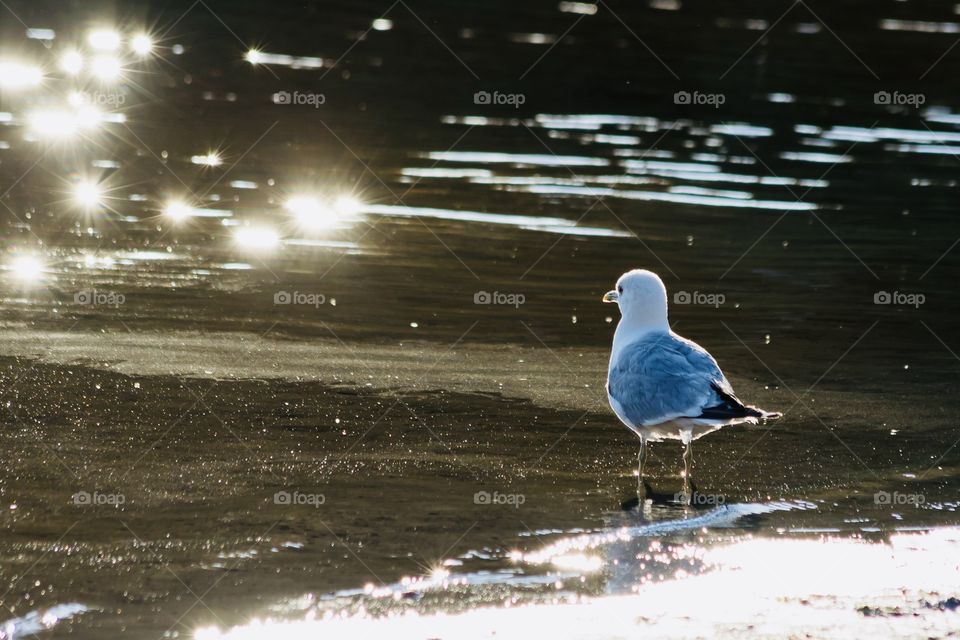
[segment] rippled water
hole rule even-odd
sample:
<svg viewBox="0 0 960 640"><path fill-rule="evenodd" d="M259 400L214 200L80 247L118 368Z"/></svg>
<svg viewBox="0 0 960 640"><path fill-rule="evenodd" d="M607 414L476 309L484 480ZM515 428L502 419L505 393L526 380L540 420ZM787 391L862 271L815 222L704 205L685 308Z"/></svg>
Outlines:
<svg viewBox="0 0 960 640"><path fill-rule="evenodd" d="M952 82L960 23L951 6L653 1L642 3L348 4L178 3L106 6L10 3L0 27L0 200L3 210L0 364L4 407L0 584L5 612L0 638L50 631L82 637L331 637L384 634L400 637L606 636L942 636L955 626L958 459L956 244L960 98ZM787 415L775 425L721 431L697 442L695 476L705 501L691 509L676 505L681 451L664 444L653 449L654 505L632 505L636 442L607 409L603 386L615 312L598 301L620 273L638 265L661 273L671 293L673 328L709 348L745 399Z"/></svg>

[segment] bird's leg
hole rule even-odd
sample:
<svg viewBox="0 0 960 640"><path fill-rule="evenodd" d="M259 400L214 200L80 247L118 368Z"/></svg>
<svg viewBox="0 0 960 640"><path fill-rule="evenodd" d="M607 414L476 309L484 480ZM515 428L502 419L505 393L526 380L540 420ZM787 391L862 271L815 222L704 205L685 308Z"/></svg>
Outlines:
<svg viewBox="0 0 960 640"><path fill-rule="evenodd" d="M692 440L687 440L685 444L685 451L683 455L684 467L684 481L683 492L685 501L688 506L691 503L693 495L691 485L691 473L693 460L692 451Z"/></svg>
<svg viewBox="0 0 960 640"><path fill-rule="evenodd" d="M641 507L646 499L646 486L643 477L644 467L647 455L646 446L647 446L645 438L641 437L641 444L638 456L638 483L637 492Z"/></svg>

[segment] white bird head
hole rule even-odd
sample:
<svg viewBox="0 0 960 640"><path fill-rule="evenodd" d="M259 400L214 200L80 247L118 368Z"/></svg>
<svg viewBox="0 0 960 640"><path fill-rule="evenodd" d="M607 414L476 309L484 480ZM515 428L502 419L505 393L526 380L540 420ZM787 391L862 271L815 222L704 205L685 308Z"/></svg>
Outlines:
<svg viewBox="0 0 960 640"><path fill-rule="evenodd" d="M603 302L618 303L624 321L634 326L652 329L668 329L667 312L667 293L663 282L655 273L641 269L634 269L622 275L617 282L616 289L606 293L603 298Z"/></svg>

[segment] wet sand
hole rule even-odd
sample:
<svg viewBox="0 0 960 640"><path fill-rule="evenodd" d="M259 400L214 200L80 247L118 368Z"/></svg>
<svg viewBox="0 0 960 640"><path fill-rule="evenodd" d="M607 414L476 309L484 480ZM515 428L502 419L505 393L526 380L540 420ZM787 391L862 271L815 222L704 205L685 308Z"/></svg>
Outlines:
<svg viewBox="0 0 960 640"><path fill-rule="evenodd" d="M171 375L112 372L138 363L61 363L5 358L3 369L8 407L3 448L8 452L2 480L8 534L3 545L5 581L20 598L13 606L35 609L74 601L96 609L79 617L78 637L129 631L160 635L182 615L189 625L228 627L246 622L250 611L344 590L343 604L351 604L350 589L370 583L377 586L434 570L443 561L460 556L484 571L511 571L537 578L542 569L512 566L505 550L536 548L541 533L610 527L610 518L644 521L645 515L616 515L632 494L636 441L600 407L553 407L486 387L469 392L403 386L402 380L382 388L308 381L323 374L306 369L298 380L275 371L269 376L248 376L251 365ZM851 464L851 454L810 416L798 416L764 433L765 426L724 431L696 444L699 490L733 504L799 500L809 508L759 516L764 530L857 532L952 522L957 458L922 479L907 480L898 470L920 463L939 447L914 433L896 439L909 457L890 460L875 447L858 449L865 466ZM679 490L679 446L654 446L651 473L656 490L668 495ZM875 490L925 493L923 508L873 504ZM843 434L854 443L891 436L864 424L862 437L848 417ZM818 411L827 416L852 399L845 394L818 394ZM522 497L522 504L476 504L475 495L482 491ZM276 492L323 497L298 504L275 504ZM645 517L667 521L684 513L679 507L662 507ZM494 604L499 596L481 590L468 602ZM412 377L423 368L416 360L393 369ZM95 504L75 504L74 494L86 491ZM459 354L483 363L482 349ZM181 339L182 353L204 353ZM168 350L173 369L185 366ZM212 339L225 361L231 355ZM599 593L591 580L584 593ZM54 348L48 360L64 357ZM115 343L112 356L127 348Z"/></svg>

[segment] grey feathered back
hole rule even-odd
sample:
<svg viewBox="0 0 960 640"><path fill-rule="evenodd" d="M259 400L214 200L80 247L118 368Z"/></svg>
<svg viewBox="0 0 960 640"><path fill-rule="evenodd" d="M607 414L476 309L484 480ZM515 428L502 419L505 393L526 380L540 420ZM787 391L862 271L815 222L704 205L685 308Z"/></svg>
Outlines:
<svg viewBox="0 0 960 640"><path fill-rule="evenodd" d="M627 346L612 365L608 375L608 393L619 403L624 414L634 426L646 426L658 424L680 417L696 417L701 415L704 409L725 403L725 399L719 392L735 399L733 389L710 354L697 344L671 332L655 332Z"/></svg>

